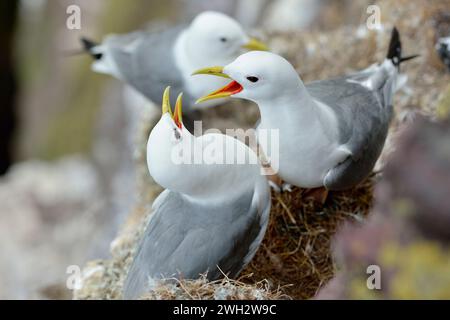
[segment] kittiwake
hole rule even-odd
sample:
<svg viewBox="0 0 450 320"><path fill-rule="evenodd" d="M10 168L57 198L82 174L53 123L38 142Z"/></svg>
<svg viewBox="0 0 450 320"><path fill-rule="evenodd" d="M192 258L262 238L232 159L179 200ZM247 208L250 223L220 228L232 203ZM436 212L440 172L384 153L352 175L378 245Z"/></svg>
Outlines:
<svg viewBox="0 0 450 320"><path fill-rule="evenodd" d="M150 31L136 31L128 34L108 36L100 45L86 38L82 38L82 42L86 51L95 59L91 69L97 72L111 75L129 85L157 105L161 105L161 94L167 85L179 92L184 92L185 111L189 113L195 107L195 97L202 95L225 83L223 79L211 79L207 77L196 79L190 78L191 73L198 68L214 64L227 64L231 62L245 50L268 50L265 44L247 35L237 21L226 15L218 12L208 11L200 14L194 19L190 25L183 25L170 28L162 32ZM207 103L197 107L204 107L212 105Z"/></svg>
<svg viewBox="0 0 450 320"><path fill-rule="evenodd" d="M341 190L350 188L362 182L371 172L383 148L393 114L393 98L396 88L396 81L401 62L414 58L401 56L401 44L398 31L394 27L387 57L381 64L377 64L357 73L330 80L318 81L304 85L298 74L289 62L280 56L267 52L249 52L239 57L232 63L223 68L215 67L198 70L195 74L209 74L232 78L232 83L200 99L202 101L230 96L251 100L258 104L261 114L261 120L257 130L257 136L263 130L279 130L279 177L288 184L308 189L325 187L323 201L328 190ZM272 156L270 148L260 145L269 160Z"/></svg>
<svg viewBox="0 0 450 320"><path fill-rule="evenodd" d="M147 147L148 169L155 181L167 189L153 203L153 211L125 281L123 294L125 299L135 299L147 290L151 281L174 278L181 279L196 279L205 273L209 280L218 279L225 274L232 278L236 277L254 255L262 240L267 227L271 203L269 186L266 177L262 175L256 154L240 141L222 134L208 134L195 138L183 125L181 113L181 97L177 100L174 115L171 111L168 90L165 90L163 102L163 115L150 134ZM242 163L219 162L206 160L194 163L191 159L202 159L214 149L214 160L231 154L245 156L248 162ZM178 158L181 154L184 160Z"/></svg>

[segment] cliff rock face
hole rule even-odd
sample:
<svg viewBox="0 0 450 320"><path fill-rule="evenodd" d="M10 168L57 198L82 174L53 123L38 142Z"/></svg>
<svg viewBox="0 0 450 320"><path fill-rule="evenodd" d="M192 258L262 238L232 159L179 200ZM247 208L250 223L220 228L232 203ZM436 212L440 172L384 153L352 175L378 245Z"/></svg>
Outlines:
<svg viewBox="0 0 450 320"><path fill-rule="evenodd" d="M17 165L0 181L0 241L2 249L0 260L0 298L11 299L70 297L70 292L65 288L66 270L69 265L81 265L104 251L108 244L107 235L110 231L101 226L103 222L111 218L102 210L103 205L96 174L91 163L81 158L74 157L52 164L35 161Z"/></svg>

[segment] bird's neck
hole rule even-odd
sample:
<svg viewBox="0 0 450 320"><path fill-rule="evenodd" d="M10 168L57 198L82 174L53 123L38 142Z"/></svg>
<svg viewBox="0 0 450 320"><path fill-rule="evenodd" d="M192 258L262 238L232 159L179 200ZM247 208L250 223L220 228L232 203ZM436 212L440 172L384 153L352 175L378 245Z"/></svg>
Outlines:
<svg viewBox="0 0 450 320"><path fill-rule="evenodd" d="M185 136L183 143L183 155L185 151L190 155L182 159L176 164L172 164L171 170L174 175L181 178L173 186L173 190L181 193L191 200L201 203L222 203L225 199L230 199L240 194L242 189L246 189L255 183L255 170L259 170L257 166L232 164L222 163L211 158L211 154L221 153L224 148L228 147L224 141L225 145L217 140L209 141L202 136L197 138L190 134ZM232 138L225 138L226 141Z"/></svg>
<svg viewBox="0 0 450 320"><path fill-rule="evenodd" d="M267 99L256 101L259 107L261 114L261 125L266 125L270 128L283 126L287 122L295 121L296 125L306 125L312 121L315 122L318 117L316 104L304 87L304 85L300 84L299 88L290 92L284 92L270 99Z"/></svg>
<svg viewBox="0 0 450 320"><path fill-rule="evenodd" d="M295 128L297 134L314 134L319 128L323 134L331 139L335 139L337 135L337 121L334 113L329 107L319 102L312 97L301 82L299 89L294 92L287 94L280 95L270 100L257 101L261 114L261 123L260 128L273 129Z"/></svg>
<svg viewBox="0 0 450 320"><path fill-rule="evenodd" d="M179 68L186 73L192 72L192 70L196 70L199 63L196 58L197 56L191 53L192 50L189 44L188 34L187 30L183 30L180 34L177 39L174 48L174 54L176 63Z"/></svg>

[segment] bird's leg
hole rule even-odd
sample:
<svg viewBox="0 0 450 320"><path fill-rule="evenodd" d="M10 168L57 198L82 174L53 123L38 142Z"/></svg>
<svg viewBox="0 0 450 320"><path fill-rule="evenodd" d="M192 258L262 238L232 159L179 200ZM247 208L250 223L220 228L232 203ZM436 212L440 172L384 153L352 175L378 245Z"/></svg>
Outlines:
<svg viewBox="0 0 450 320"><path fill-rule="evenodd" d="M266 175L270 186L276 193L280 193L283 191L282 184L282 179L277 175Z"/></svg>
<svg viewBox="0 0 450 320"><path fill-rule="evenodd" d="M292 192L292 185L285 182L276 174L272 173L265 168L268 181L268 182L271 187L276 193L291 192ZM270 166L269 169L271 170Z"/></svg>
<svg viewBox="0 0 450 320"><path fill-rule="evenodd" d="M319 187L321 188L317 188L305 190L304 194L305 198L309 198L314 200L313 201L323 205L326 201L328 197L329 191L324 187Z"/></svg>
<svg viewBox="0 0 450 320"><path fill-rule="evenodd" d="M270 165L265 159L265 157L260 155L260 157L261 165L268 180L268 182L270 186L276 193L280 193L284 191L291 189L289 188L285 190L284 184L282 180L276 173Z"/></svg>
<svg viewBox="0 0 450 320"><path fill-rule="evenodd" d="M284 182L283 182L281 186L282 192L290 192L294 191L292 189L293 186L291 184Z"/></svg>
<svg viewBox="0 0 450 320"><path fill-rule="evenodd" d="M262 149L258 143L250 143L249 147L258 155L261 165L268 180L269 186L277 193L288 192L292 192L292 185L283 182L283 181L272 168L271 165ZM256 142L256 139L252 141Z"/></svg>

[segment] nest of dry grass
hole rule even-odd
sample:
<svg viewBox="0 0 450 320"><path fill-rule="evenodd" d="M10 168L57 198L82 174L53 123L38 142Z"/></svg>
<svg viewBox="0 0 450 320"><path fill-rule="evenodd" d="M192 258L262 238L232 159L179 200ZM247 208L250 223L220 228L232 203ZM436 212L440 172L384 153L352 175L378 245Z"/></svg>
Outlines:
<svg viewBox="0 0 450 320"><path fill-rule="evenodd" d="M140 298L143 299L224 299L228 300L245 299L305 299L313 297L320 288L333 276L335 271L331 248L331 239L340 225L346 221L361 221L367 216L371 208L374 178L370 178L354 189L343 192L332 192L324 205L316 203L306 197L305 190L296 188L291 192L286 192L281 194L273 193L270 223L263 242L255 257L237 280L227 278L209 283L204 277L197 280L185 280L173 282L159 282L151 285L151 291ZM75 292L74 299L122 299L122 286L129 266L146 223L141 221L138 229L125 232L112 243L111 248L113 259L105 261L92 261L83 271L83 287Z"/></svg>
<svg viewBox="0 0 450 320"><path fill-rule="evenodd" d="M143 300L233 300L272 300L291 299L288 295L284 294L280 288L274 290L266 279L256 283L252 282L248 283L244 283L245 278L241 277L241 280L234 280L224 276L223 279L211 282L206 279L206 276L202 276L199 280L187 280L169 279L174 281L168 282L162 281L151 285L151 289L149 293L143 295L140 299Z"/></svg>
<svg viewBox="0 0 450 320"><path fill-rule="evenodd" d="M255 257L244 271L242 275L253 275L247 277L246 281L268 281L272 287L280 287L282 292L295 299L307 299L313 297L319 289L333 277L335 272L331 249L331 240L340 225L347 220L362 221L369 213L372 203L373 177L352 190L341 192L332 192L324 205L317 203L313 200L306 197L305 190L296 188L292 193L273 194L272 199L271 219L263 242Z"/></svg>

